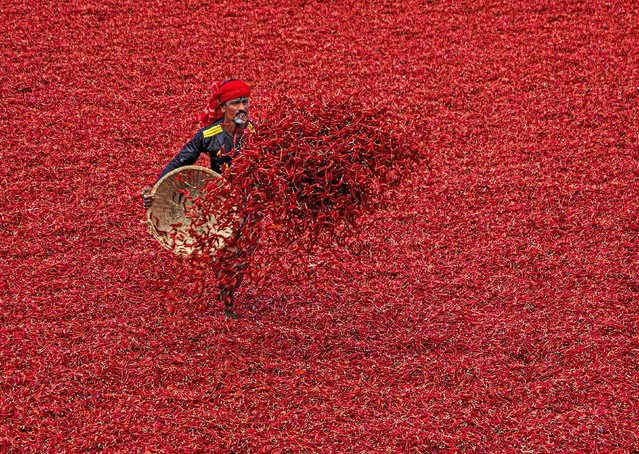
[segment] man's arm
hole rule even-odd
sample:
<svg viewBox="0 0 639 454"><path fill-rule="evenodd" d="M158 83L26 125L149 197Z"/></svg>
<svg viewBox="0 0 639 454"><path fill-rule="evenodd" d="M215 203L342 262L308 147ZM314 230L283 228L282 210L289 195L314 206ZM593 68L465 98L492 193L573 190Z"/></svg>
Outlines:
<svg viewBox="0 0 639 454"><path fill-rule="evenodd" d="M201 129L190 141L186 143L182 149L178 153L165 167L157 179L156 183L165 175L173 170L183 166L194 164L197 160L202 152L207 150L204 141L203 133ZM144 187L141 191L144 209L148 210L153 202L153 198L151 195L152 187Z"/></svg>
<svg viewBox="0 0 639 454"><path fill-rule="evenodd" d="M202 130L200 130L190 141L186 143L176 156L167 164L156 181L157 182L165 175L171 171L183 166L194 164L197 160L202 152L206 150Z"/></svg>

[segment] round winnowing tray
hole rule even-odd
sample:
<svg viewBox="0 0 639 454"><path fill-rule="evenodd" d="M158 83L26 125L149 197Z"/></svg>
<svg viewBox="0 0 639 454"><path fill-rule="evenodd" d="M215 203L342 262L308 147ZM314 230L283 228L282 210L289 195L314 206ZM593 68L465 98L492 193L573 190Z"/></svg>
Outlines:
<svg viewBox="0 0 639 454"><path fill-rule="evenodd" d="M219 174L207 168L198 166L184 166L170 172L161 178L152 189L153 203L146 213L146 223L150 234L165 248L180 256L190 256L196 249L196 239L192 237L191 219L185 215L185 211L192 206L194 199L200 196L212 197L216 195L203 192L209 181L220 178ZM198 235L204 235L215 240L207 242L211 250L220 249L226 245L224 239L228 239L233 233L231 228L217 229L215 216L209 214L207 218L196 230Z"/></svg>

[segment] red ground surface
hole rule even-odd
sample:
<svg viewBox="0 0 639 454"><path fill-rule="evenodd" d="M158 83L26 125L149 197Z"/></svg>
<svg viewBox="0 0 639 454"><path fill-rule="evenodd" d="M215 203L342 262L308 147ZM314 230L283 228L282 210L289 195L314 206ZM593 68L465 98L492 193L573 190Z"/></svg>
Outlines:
<svg viewBox="0 0 639 454"><path fill-rule="evenodd" d="M638 180L639 9L634 1L319 2L267 2L217 5L201 1L8 2L1 4L0 124L1 128L0 260L0 450L161 450L374 452L472 450L628 452L639 448ZM139 188L154 181L162 167L197 129L197 117L213 80L241 76L253 86L253 117L274 111L285 93L301 98L361 87L364 98L378 99L424 127L430 159L399 188L395 203L361 221L366 235L335 260L329 255L300 259L267 245L255 260L272 275L266 282L247 281L236 305L243 318L232 322L206 309L215 292L198 295L192 270L163 250L144 232Z"/></svg>

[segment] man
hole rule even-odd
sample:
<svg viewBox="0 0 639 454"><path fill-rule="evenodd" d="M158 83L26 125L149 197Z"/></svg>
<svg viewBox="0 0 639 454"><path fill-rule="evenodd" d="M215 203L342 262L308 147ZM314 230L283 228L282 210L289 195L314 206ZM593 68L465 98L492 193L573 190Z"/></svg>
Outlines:
<svg viewBox="0 0 639 454"><path fill-rule="evenodd" d="M209 153L212 171L222 174L224 164L228 165L231 161L240 151L245 130L254 131L254 127L248 118L250 103L249 105L250 88L246 83L240 80L231 79L214 85L214 94L200 119L203 126L194 136L165 167L158 178L158 180L171 171L180 167L194 164L202 153ZM229 318L238 318L233 310L233 294L241 282L246 264L247 252L240 250L236 247L230 246L225 251L228 260L232 264L228 267L220 267L221 271L217 274L220 290L220 298L224 303L224 315ZM145 187L142 191L144 208L148 209L153 203L153 199L150 193L153 188Z"/></svg>

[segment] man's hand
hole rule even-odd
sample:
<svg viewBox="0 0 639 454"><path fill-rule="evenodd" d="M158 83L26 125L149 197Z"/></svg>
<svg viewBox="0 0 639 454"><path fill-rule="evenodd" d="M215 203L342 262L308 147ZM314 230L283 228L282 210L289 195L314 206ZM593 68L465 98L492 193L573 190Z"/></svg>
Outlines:
<svg viewBox="0 0 639 454"><path fill-rule="evenodd" d="M147 186L147 187L142 188L141 193L143 201L143 205L145 210L148 210L151 206L153 202L153 197L151 194L152 188Z"/></svg>

